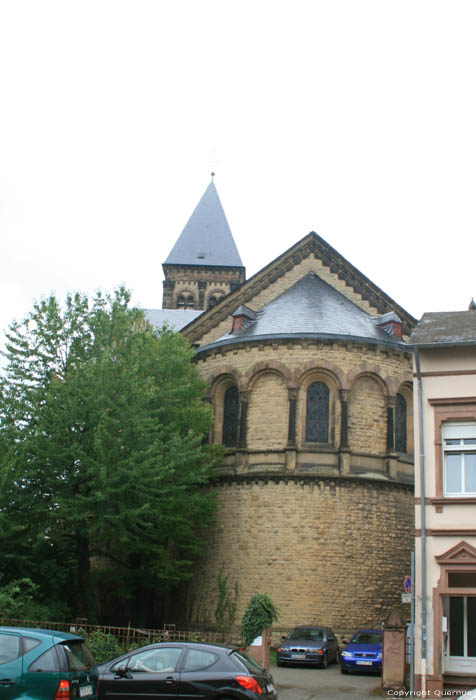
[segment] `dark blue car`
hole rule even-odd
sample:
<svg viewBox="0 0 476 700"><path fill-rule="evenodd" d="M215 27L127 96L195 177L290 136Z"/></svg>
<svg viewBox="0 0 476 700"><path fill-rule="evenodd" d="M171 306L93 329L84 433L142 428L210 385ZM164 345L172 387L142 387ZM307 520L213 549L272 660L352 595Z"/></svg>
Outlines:
<svg viewBox="0 0 476 700"><path fill-rule="evenodd" d="M340 654L341 664L341 673L347 673L354 671L381 672L382 664L382 631L375 629L364 629L356 631Z"/></svg>

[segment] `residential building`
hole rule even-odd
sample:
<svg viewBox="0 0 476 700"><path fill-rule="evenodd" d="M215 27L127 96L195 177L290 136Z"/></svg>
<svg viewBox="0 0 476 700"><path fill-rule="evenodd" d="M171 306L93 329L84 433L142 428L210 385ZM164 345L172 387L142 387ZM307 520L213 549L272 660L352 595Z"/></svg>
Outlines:
<svg viewBox="0 0 476 700"><path fill-rule="evenodd" d="M415 425L416 569L415 689L440 697L445 688L476 687L476 309L473 302L468 311L425 313L411 336L415 349L414 379Z"/></svg>

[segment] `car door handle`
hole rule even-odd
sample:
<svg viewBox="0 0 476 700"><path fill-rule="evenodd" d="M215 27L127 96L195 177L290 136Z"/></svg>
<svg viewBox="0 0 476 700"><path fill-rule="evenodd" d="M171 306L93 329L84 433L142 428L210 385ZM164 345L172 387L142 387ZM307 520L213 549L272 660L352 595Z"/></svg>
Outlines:
<svg viewBox="0 0 476 700"><path fill-rule="evenodd" d="M174 677L168 677L165 679L165 683L170 685L175 683L176 682L176 678Z"/></svg>
<svg viewBox="0 0 476 700"><path fill-rule="evenodd" d="M3 678L5 679L0 679L0 685L14 685L17 683L13 680L8 678Z"/></svg>

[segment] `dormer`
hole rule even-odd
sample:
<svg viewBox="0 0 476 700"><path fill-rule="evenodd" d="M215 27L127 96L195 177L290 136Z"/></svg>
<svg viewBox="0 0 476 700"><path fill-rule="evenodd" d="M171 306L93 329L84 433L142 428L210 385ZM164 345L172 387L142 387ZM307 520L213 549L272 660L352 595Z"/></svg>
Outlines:
<svg viewBox="0 0 476 700"><path fill-rule="evenodd" d="M379 316L375 317L375 322L378 327L383 329L388 335L398 340L402 340L402 322L400 318L396 313L392 311L386 314Z"/></svg>
<svg viewBox="0 0 476 700"><path fill-rule="evenodd" d="M240 305L232 315L233 321L231 333L233 334L237 334L241 332L257 319L257 314L251 309L244 305Z"/></svg>

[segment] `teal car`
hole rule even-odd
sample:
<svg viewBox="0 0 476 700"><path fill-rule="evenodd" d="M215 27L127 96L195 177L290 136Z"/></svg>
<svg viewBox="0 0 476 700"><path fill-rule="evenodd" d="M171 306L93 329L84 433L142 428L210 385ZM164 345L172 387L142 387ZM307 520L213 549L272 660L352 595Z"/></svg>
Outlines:
<svg viewBox="0 0 476 700"><path fill-rule="evenodd" d="M86 700L97 700L97 670L94 659L86 645L84 639L76 635L56 631L28 628L0 627L0 700L78 700L82 698Z"/></svg>

